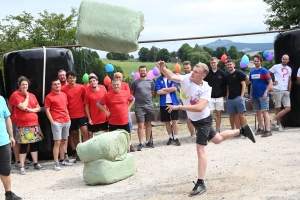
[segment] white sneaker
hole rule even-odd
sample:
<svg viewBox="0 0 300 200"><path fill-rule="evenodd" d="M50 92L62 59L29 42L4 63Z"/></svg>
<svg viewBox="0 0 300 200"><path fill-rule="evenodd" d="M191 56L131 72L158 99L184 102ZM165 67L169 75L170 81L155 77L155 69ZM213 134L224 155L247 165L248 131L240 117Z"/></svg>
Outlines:
<svg viewBox="0 0 300 200"><path fill-rule="evenodd" d="M280 132L284 131L283 127L280 125L278 129L279 133Z"/></svg>
<svg viewBox="0 0 300 200"><path fill-rule="evenodd" d="M278 124L277 126L277 121L271 120L270 121L270 122L273 128L279 128Z"/></svg>
<svg viewBox="0 0 300 200"><path fill-rule="evenodd" d="M74 164L69 162L65 161L67 160L62 160L64 161L58 163L61 165L68 166L72 166Z"/></svg>
<svg viewBox="0 0 300 200"><path fill-rule="evenodd" d="M20 173L21 175L25 175L26 173L25 169L23 168L25 167L21 167L20 169Z"/></svg>
<svg viewBox="0 0 300 200"><path fill-rule="evenodd" d="M61 168L58 162L56 164L55 162L53 168L56 172L57 171L61 170Z"/></svg>

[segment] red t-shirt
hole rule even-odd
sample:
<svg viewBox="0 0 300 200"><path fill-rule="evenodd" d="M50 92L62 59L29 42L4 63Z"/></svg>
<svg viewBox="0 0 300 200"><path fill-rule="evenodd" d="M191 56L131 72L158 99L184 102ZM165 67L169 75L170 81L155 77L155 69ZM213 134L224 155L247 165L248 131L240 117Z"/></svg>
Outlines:
<svg viewBox="0 0 300 200"><path fill-rule="evenodd" d="M50 108L50 112L53 120L56 122L62 123L66 123L70 121L70 118L67 112L67 104L68 106L67 96L65 93L61 92L58 94L54 92L50 92L46 97L44 107L49 108Z"/></svg>
<svg viewBox="0 0 300 200"><path fill-rule="evenodd" d="M83 85L77 84L76 83L73 87L67 86L62 89L62 93L63 92L67 95L68 105L68 109L71 120L72 119L85 117L86 115L84 107L84 99L86 91L86 90Z"/></svg>
<svg viewBox="0 0 300 200"><path fill-rule="evenodd" d="M14 108L16 111L16 118L17 126L19 127L30 126L34 126L39 124L38 121L38 117L37 113L30 112L24 111L20 109L17 107L19 104L24 102L26 97L20 90L17 90L11 95L10 100L10 104L14 106ZM28 108L36 108L37 104L38 106L39 104L34 94L28 92L29 97Z"/></svg>
<svg viewBox="0 0 300 200"><path fill-rule="evenodd" d="M87 92L85 96L84 103L85 104L89 104L89 108L90 114L93 124L99 124L103 123L107 121L107 117L105 113L100 110L97 106L97 102L105 96L107 92L105 87L103 86L104 87L99 87L99 90L97 91L93 91L92 89L88 91Z"/></svg>
<svg viewBox="0 0 300 200"><path fill-rule="evenodd" d="M106 105L111 113L111 114L108 118L108 120L109 124L116 125L124 125L129 123L128 112L128 101L130 101L134 98L128 91L124 90L119 90L121 91L117 93L113 91L111 91L107 92L103 99L100 101L105 105Z"/></svg>
<svg viewBox="0 0 300 200"><path fill-rule="evenodd" d="M16 110L15 105L14 107L12 103L13 101L11 97L17 92L21 90L17 90L13 92L9 99L8 105L9 103L12 107L11 120L13 123L17 122Z"/></svg>
<svg viewBox="0 0 300 200"><path fill-rule="evenodd" d="M130 94L130 89L128 84L125 82L121 82L121 90L125 90L129 92ZM108 87L108 91L113 91L112 85L111 83Z"/></svg>

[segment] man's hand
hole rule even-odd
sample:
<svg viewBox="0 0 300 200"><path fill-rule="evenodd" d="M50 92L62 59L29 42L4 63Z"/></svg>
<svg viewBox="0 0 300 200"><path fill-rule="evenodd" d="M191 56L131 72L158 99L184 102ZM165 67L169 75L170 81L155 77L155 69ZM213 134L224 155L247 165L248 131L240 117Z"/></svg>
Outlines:
<svg viewBox="0 0 300 200"><path fill-rule="evenodd" d="M92 119L89 119L88 121L90 125L93 125Z"/></svg>
<svg viewBox="0 0 300 200"><path fill-rule="evenodd" d="M165 66L165 62L163 61L158 61L156 67L160 70Z"/></svg>
<svg viewBox="0 0 300 200"><path fill-rule="evenodd" d="M106 113L106 114L108 118L111 114L111 112L109 111L104 112Z"/></svg>
<svg viewBox="0 0 300 200"><path fill-rule="evenodd" d="M266 100L267 98L267 94L264 93L263 96L263 100Z"/></svg>
<svg viewBox="0 0 300 200"><path fill-rule="evenodd" d="M15 145L15 141L14 137L10 137L10 143L11 147L14 147Z"/></svg>
<svg viewBox="0 0 300 200"><path fill-rule="evenodd" d="M179 110L179 106L167 105L166 111L167 109L168 113L170 113L174 110Z"/></svg>

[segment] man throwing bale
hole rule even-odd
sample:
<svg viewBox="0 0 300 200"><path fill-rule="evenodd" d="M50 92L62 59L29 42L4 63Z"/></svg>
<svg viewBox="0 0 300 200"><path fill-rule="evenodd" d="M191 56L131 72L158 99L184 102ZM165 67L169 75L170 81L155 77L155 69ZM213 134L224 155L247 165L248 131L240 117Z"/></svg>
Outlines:
<svg viewBox="0 0 300 200"><path fill-rule="evenodd" d="M218 133L215 130L212 126L212 117L210 114L210 110L208 106L211 96L211 88L207 82L203 81L209 71L207 65L203 63L198 64L194 67L192 73L180 76L174 74L169 70L165 66L164 61L160 61L156 64L161 73L165 75L168 79L181 84L181 88L180 95L184 105L180 105L176 106L172 105L168 105L166 109L170 112L174 110L186 110L188 117L197 131L196 147L197 151L198 159L198 179L194 187L190 193L190 196L192 196L204 193L206 191L206 187L204 183L204 177L207 165L206 148L208 140L216 144L218 144L225 140L241 134L242 135L249 138L255 144L255 137L253 132L248 124L244 125L241 129L229 130Z"/></svg>

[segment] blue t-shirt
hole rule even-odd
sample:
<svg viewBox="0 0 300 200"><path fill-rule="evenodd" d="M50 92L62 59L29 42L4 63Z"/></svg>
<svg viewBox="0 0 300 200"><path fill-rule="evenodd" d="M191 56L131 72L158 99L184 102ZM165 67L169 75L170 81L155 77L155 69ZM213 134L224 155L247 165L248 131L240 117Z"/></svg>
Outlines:
<svg viewBox="0 0 300 200"><path fill-rule="evenodd" d="M263 95L269 83L268 81L272 79L268 70L262 67L260 69L256 70L255 68L251 70L249 79L250 79L252 86L252 97L255 98L263 97ZM269 93L266 95L269 96Z"/></svg>
<svg viewBox="0 0 300 200"><path fill-rule="evenodd" d="M7 107L7 105L3 97L1 95L0 98L0 146L2 146L6 145L10 143L9 135L7 131L6 126L5 118L10 116L10 113Z"/></svg>

